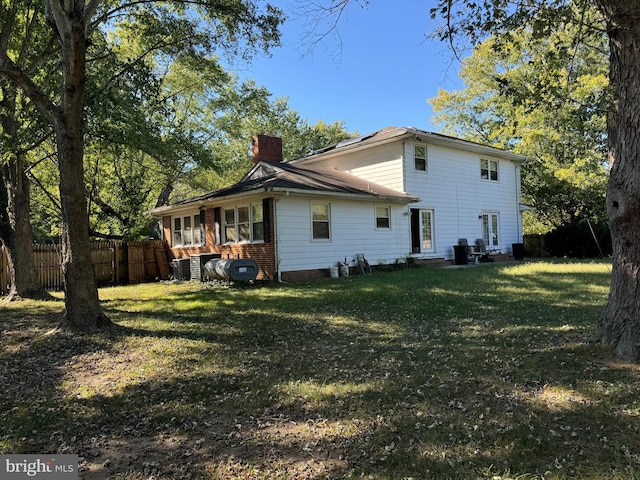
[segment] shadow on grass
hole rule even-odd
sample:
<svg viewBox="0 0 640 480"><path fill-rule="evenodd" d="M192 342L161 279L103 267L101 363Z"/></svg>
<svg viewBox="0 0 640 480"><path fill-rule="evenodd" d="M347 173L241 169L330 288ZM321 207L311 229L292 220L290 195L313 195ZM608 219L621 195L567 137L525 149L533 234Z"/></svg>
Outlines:
<svg viewBox="0 0 640 480"><path fill-rule="evenodd" d="M106 347L99 343L53 348L52 359L64 370L40 396L31 391L29 408L44 418L31 434L27 427L9 436L16 450L39 448L81 454L87 461L80 478L148 478L176 478L199 475L209 478L465 478L487 478L506 474L521 478L633 478L639 462L638 370L611 363L602 347L584 342L606 300L607 274L595 274L586 281L583 273L540 272L532 275L491 265L472 270L418 270L267 289L210 291L188 286L141 301L120 298L103 302L109 315L122 326L119 337ZM26 418L17 411L6 416L18 425ZM23 362L39 351L24 351Z"/></svg>

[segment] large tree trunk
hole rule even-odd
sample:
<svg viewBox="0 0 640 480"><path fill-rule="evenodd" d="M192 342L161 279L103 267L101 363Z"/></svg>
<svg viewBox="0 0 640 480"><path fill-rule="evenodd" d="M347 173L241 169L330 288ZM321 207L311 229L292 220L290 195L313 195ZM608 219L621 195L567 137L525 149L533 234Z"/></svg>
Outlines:
<svg viewBox="0 0 640 480"><path fill-rule="evenodd" d="M34 266L32 243L33 236L30 220L30 183L24 171L24 165L23 152L5 152L2 167L2 175L6 196L6 210L0 214L0 221L3 225L0 229L0 241L7 249L8 264L11 282L10 290L4 301L11 301L26 298L36 299L49 298L48 294L38 282ZM15 91L7 87L3 92L2 106L4 110L1 119L3 133L8 137L15 140L13 144L17 145L17 133L16 106Z"/></svg>
<svg viewBox="0 0 640 480"><path fill-rule="evenodd" d="M65 2L50 0L51 13L62 44L63 83L60 108L54 117L54 121L60 177L60 194L63 224L62 241L62 265L65 295L65 316L63 326L73 331L92 332L108 329L113 325L103 313L99 302L96 281L91 259L88 218L84 179L84 91L86 80L86 26L87 18L83 1Z"/></svg>
<svg viewBox="0 0 640 480"><path fill-rule="evenodd" d="M600 4L609 19L608 32L610 43L610 82L614 98L613 107L608 117L608 127L610 174L607 195L607 207L613 243L613 263L611 285L607 308L599 324L598 335L601 340L615 348L616 355L623 361L640 362L640 80L640 4L635 0L600 0Z"/></svg>
<svg viewBox="0 0 640 480"><path fill-rule="evenodd" d="M3 175L5 190L7 194L6 227L2 229L0 240L7 250L8 263L11 282L11 288L4 300L11 301L28 298L33 299L41 299L50 297L38 281L34 265L32 242L32 229L30 221L30 207L29 203L30 195L29 181L24 172L19 153L15 158L7 160L3 168Z"/></svg>

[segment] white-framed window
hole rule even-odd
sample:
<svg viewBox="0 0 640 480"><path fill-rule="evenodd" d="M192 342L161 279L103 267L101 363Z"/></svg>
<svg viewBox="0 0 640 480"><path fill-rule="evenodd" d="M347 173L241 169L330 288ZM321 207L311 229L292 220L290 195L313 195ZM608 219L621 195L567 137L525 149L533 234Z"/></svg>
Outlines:
<svg viewBox="0 0 640 480"><path fill-rule="evenodd" d="M251 206L252 211L251 215L252 235L252 241L256 242L260 241L264 241L265 237L264 213L263 208L263 203L253 204Z"/></svg>
<svg viewBox="0 0 640 480"><path fill-rule="evenodd" d="M230 208L223 209L222 217L223 221L224 243L240 243L259 242L264 241L264 220L263 207L262 203L254 203L256 204L237 205Z"/></svg>
<svg viewBox="0 0 640 480"><path fill-rule="evenodd" d="M391 212L391 208L388 206L375 206L376 225L376 229L387 229L387 230L391 228L391 222L390 218Z"/></svg>
<svg viewBox="0 0 640 480"><path fill-rule="evenodd" d="M185 216L173 217L173 246L175 247L184 246L199 246L203 244L202 227L200 220L200 214L198 214Z"/></svg>
<svg viewBox="0 0 640 480"><path fill-rule="evenodd" d="M330 215L330 203L326 202L311 202L312 228L312 240L331 240Z"/></svg>
<svg viewBox="0 0 640 480"><path fill-rule="evenodd" d="M418 145L414 145L414 167L416 171L427 172L427 145L422 145L416 144Z"/></svg>
<svg viewBox="0 0 640 480"><path fill-rule="evenodd" d="M480 167L481 179L484 180L494 181L498 181L499 178L498 173L498 161L493 160L480 159Z"/></svg>
<svg viewBox="0 0 640 480"><path fill-rule="evenodd" d="M483 240L487 248L491 248L494 249L499 248L499 243L500 239L499 228L500 221L499 220L499 213L484 213L482 216Z"/></svg>

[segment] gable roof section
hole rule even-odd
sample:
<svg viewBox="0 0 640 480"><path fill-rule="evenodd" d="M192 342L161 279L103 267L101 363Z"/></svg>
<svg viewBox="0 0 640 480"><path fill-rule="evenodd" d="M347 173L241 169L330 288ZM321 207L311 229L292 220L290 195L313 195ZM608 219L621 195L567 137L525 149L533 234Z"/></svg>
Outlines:
<svg viewBox="0 0 640 480"><path fill-rule="evenodd" d="M313 152L306 156L292 161L293 164L310 164L324 159L330 156L337 155L349 150L369 148L377 144L413 137L428 144L437 145L489 156L518 163L526 162L526 157L501 149L441 134L421 130L411 127L396 127L390 126L375 132L355 138L346 140Z"/></svg>
<svg viewBox="0 0 640 480"><path fill-rule="evenodd" d="M218 200L261 192L303 193L315 195L355 198L403 203L417 202L418 198L397 191L374 183L368 182L356 176L334 169L329 169L312 166L299 166L288 163L270 164L260 162L239 182L231 186L210 192L165 206L154 208L150 213L155 216L180 207L198 206Z"/></svg>

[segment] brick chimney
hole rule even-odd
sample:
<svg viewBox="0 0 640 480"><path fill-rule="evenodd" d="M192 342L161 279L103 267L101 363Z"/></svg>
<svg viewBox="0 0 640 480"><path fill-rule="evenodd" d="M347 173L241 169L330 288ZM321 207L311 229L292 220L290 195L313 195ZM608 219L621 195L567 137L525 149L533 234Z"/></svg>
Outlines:
<svg viewBox="0 0 640 480"><path fill-rule="evenodd" d="M282 138L259 134L252 137L252 147L253 165L256 165L259 161L276 164L283 161Z"/></svg>

